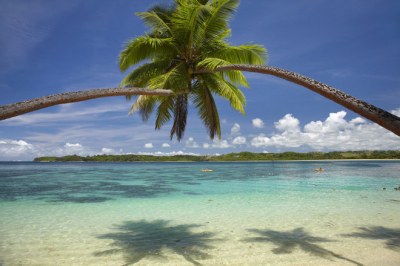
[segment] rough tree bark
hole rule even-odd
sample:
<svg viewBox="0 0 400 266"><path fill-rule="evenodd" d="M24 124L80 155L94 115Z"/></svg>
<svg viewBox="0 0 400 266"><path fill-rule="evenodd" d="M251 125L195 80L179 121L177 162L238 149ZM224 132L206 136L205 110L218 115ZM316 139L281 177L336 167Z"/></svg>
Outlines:
<svg viewBox="0 0 400 266"><path fill-rule="evenodd" d="M376 123L396 134L400 137L400 118L382 109L360 100L337 89L315 80L296 73L275 67L267 66L241 65L229 65L215 69L215 71L237 70L272 75L303 86L331 100ZM138 88L111 88L109 89L96 89L84 91L61 93L37 98L17 103L0 106L0 120L2 120L40 109L60 104L82 101L101 97L139 95L172 95L172 92L167 90L150 90ZM206 72L206 70L196 72Z"/></svg>
<svg viewBox="0 0 400 266"><path fill-rule="evenodd" d="M399 136L400 136L400 118L386 111L368 103L358 99L337 89L320 82L297 73L275 67L267 66L245 65L230 65L217 68L216 71L236 70L250 72L272 75L289 81L298 84L311 90L337 103L362 116L378 124Z"/></svg>
<svg viewBox="0 0 400 266"><path fill-rule="evenodd" d="M0 106L0 120L6 119L37 110L56 105L76 102L105 97L118 96L145 95L159 95L166 96L174 94L168 90L148 90L148 89L129 87L131 88L114 88L94 89L81 91L60 93L32 99L24 101L11 104L5 105Z"/></svg>

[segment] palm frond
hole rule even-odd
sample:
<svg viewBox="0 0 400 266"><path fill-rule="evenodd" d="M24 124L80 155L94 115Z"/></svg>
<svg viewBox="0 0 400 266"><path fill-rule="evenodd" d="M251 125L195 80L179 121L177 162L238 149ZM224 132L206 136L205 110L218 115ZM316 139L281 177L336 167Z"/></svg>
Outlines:
<svg viewBox="0 0 400 266"><path fill-rule="evenodd" d="M148 121L148 120L150 116L153 111L157 101L157 96L145 95L140 95L132 106L130 110L129 114L131 114L136 111L139 111L143 121Z"/></svg>
<svg viewBox="0 0 400 266"><path fill-rule="evenodd" d="M143 20L145 24L151 28L153 32L165 32L169 33L170 36L171 34L171 30L166 21L160 16L159 11L158 14L155 10L151 10L151 11L144 12L140 12L134 13Z"/></svg>
<svg viewBox="0 0 400 266"><path fill-rule="evenodd" d="M150 89L166 89L175 91L182 91L187 89L187 85L190 79L188 72L188 67L186 62L182 61L175 66L166 73L158 76L150 80L148 85Z"/></svg>
<svg viewBox="0 0 400 266"><path fill-rule="evenodd" d="M170 132L170 137L172 141L173 136L176 135L177 140L180 141L183 137L186 126L188 110L188 95L186 94L181 94L176 97L174 105L174 120L173 125Z"/></svg>
<svg viewBox="0 0 400 266"><path fill-rule="evenodd" d="M218 95L228 100L232 108L244 114L244 107L246 103L244 95L242 91L232 84L228 82L215 73L210 74L203 74L201 77L205 84L209 89L209 90Z"/></svg>
<svg viewBox="0 0 400 266"><path fill-rule="evenodd" d="M226 45L221 49L211 52L209 56L222 59L227 61L233 64L251 64L260 65L265 64L267 57L267 51L263 46L254 44L246 44L244 45L234 46L230 45Z"/></svg>
<svg viewBox="0 0 400 266"><path fill-rule="evenodd" d="M213 58L209 57L197 63L196 69L200 70L201 69L206 69L212 71L219 67L227 65L231 65L231 63L225 60L217 58ZM241 71L232 70L230 71L224 71L223 74L224 75L229 78L230 81L234 84L240 86L247 87L249 86L247 81L245 77Z"/></svg>
<svg viewBox="0 0 400 266"><path fill-rule="evenodd" d="M206 39L220 38L222 33L225 33L230 18L231 18L239 4L239 0L223 0L219 1L214 1L210 4L213 8L210 17L206 20L205 25L205 29Z"/></svg>
<svg viewBox="0 0 400 266"><path fill-rule="evenodd" d="M179 42L181 44L181 48L186 50L186 52L190 53L192 49L191 48L196 44L200 44L202 39L204 38L204 23L207 17L210 12L210 6L201 4L197 0L177 1L177 7L172 17L173 30L174 36ZM190 57L190 54L185 56Z"/></svg>
<svg viewBox="0 0 400 266"><path fill-rule="evenodd" d="M121 81L120 86L121 87L127 86L146 87L148 86L148 81L158 76L163 74L168 67L169 67L171 63L170 60L163 60L159 61L156 61L145 64L137 68L130 73Z"/></svg>
<svg viewBox="0 0 400 266"><path fill-rule="evenodd" d="M163 125L171 119L171 112L173 111L173 107L174 101L173 97L167 96L168 97L163 97L160 101L160 105L158 106L155 124L155 129L160 130Z"/></svg>
<svg viewBox="0 0 400 266"><path fill-rule="evenodd" d="M198 113L203 123L207 129L210 139L214 139L215 135L220 139L221 137L221 131L218 110L216 105L212 94L208 87L206 87L202 82L197 82L193 87L192 100L198 110Z"/></svg>
<svg viewBox="0 0 400 266"><path fill-rule="evenodd" d="M121 71L126 71L129 67L138 63L146 59L164 58L173 56L177 52L172 38L161 38L151 37L147 35L145 36L141 36L137 38L130 41L125 48L120 54L119 59L119 65Z"/></svg>

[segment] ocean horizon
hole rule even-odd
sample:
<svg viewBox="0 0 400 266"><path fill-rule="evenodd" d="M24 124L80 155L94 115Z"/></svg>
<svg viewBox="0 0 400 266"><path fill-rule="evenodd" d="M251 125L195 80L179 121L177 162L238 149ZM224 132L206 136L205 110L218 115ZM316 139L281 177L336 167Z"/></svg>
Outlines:
<svg viewBox="0 0 400 266"><path fill-rule="evenodd" d="M331 160L325 161L219 162L55 162L49 163L27 162L0 162L0 265L229 265L399 265L400 258L400 162L396 160ZM202 172L208 168L213 172Z"/></svg>

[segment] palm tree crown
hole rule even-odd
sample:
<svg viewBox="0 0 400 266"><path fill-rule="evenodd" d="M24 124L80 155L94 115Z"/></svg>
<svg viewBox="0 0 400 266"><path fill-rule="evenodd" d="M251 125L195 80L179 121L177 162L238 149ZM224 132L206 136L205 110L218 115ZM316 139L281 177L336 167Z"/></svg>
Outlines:
<svg viewBox="0 0 400 266"><path fill-rule="evenodd" d="M172 96L143 95L139 96L132 107L131 112L138 111L144 121L148 120L153 111L156 113L155 128L159 129L173 117L173 122L170 134L171 140L175 134L178 140L182 139L186 126L189 102L195 105L200 117L207 129L211 140L217 135L221 139L221 132L218 111L213 97L217 95L228 100L232 108L244 114L245 98L240 88L249 86L241 71L233 70L221 72L212 72L218 67L234 64L242 64L263 65L266 60L266 50L262 45L250 44L234 46L227 43L227 39L230 35L228 23L239 4L239 0L175 0L172 7L163 7L157 6L145 12L136 13L150 29L149 33L131 40L120 54L119 63L121 71L125 71L135 64L143 63L125 77L121 83L123 87L129 86L144 87L151 89L165 89L173 92Z"/></svg>

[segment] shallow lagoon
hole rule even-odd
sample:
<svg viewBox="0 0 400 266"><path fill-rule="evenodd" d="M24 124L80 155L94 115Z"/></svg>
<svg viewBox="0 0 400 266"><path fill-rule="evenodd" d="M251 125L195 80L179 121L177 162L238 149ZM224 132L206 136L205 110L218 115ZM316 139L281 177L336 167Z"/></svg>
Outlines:
<svg viewBox="0 0 400 266"><path fill-rule="evenodd" d="M393 190L400 185L400 161L332 161L328 162L191 163L0 163L0 265L232 265L400 265L400 191ZM325 171L317 174L313 169L322 167ZM201 168L211 168L214 172L201 172Z"/></svg>

